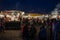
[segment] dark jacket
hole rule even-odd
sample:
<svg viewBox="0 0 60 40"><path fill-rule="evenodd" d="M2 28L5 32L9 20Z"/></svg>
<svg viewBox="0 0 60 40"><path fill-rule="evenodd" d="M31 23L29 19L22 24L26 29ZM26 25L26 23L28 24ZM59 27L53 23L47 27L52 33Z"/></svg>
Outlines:
<svg viewBox="0 0 60 40"><path fill-rule="evenodd" d="M39 33L39 40L44 40L42 39L46 40L47 36L47 33L45 28L43 27L39 30L41 30Z"/></svg>
<svg viewBox="0 0 60 40"><path fill-rule="evenodd" d="M30 28L30 31L28 31L28 27L26 26L24 29L23 33L23 37L28 38L34 38L35 37L36 29L33 27Z"/></svg>

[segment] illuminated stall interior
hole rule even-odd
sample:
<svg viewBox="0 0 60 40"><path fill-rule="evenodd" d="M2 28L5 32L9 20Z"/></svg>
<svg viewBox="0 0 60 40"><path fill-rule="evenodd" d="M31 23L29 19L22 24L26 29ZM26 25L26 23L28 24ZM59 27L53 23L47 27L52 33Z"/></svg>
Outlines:
<svg viewBox="0 0 60 40"><path fill-rule="evenodd" d="M19 17L25 13L21 11L11 10L7 10L5 11L1 11L0 16L5 18L7 22L8 21L19 21Z"/></svg>
<svg viewBox="0 0 60 40"><path fill-rule="evenodd" d="M50 14L51 15L53 15L49 18L57 18L57 15L60 19L60 14L59 16L55 13L49 14L48 16L48 14L36 13L26 13L21 11L15 10L4 10L6 11L1 11L0 16L0 18L4 18L6 22L7 21L20 21L20 18L30 18L28 19L33 18L41 18L39 19L48 18ZM26 14L28 15L25 15Z"/></svg>

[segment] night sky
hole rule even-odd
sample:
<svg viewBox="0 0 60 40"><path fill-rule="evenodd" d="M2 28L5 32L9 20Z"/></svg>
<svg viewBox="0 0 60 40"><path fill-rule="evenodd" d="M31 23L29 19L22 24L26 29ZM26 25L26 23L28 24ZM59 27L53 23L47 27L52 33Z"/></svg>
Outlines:
<svg viewBox="0 0 60 40"><path fill-rule="evenodd" d="M60 4L60 0L0 0L0 10L19 10L27 12L31 12L44 13L48 13L52 11L59 2Z"/></svg>

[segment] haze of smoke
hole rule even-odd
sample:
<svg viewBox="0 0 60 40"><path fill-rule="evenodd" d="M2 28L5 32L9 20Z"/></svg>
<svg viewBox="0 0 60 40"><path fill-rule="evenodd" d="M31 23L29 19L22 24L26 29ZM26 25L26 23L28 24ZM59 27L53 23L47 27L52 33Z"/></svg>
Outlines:
<svg viewBox="0 0 60 40"><path fill-rule="evenodd" d="M58 14L58 13L60 9L60 4L59 2L56 6L56 8L50 13L53 14Z"/></svg>

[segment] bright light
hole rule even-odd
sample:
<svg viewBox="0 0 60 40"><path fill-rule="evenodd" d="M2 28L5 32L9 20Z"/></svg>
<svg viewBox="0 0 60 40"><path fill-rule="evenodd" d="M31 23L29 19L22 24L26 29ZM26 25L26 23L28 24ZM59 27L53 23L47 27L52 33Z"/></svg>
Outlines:
<svg viewBox="0 0 60 40"><path fill-rule="evenodd" d="M14 13L10 13L13 15L14 15Z"/></svg>
<svg viewBox="0 0 60 40"><path fill-rule="evenodd" d="M15 15L11 16L11 21L14 21L15 20L15 16L13 16Z"/></svg>
<svg viewBox="0 0 60 40"><path fill-rule="evenodd" d="M6 17L12 17L10 15L6 15Z"/></svg>
<svg viewBox="0 0 60 40"><path fill-rule="evenodd" d="M49 17L47 14L45 17Z"/></svg>
<svg viewBox="0 0 60 40"><path fill-rule="evenodd" d="M22 16L23 15L26 13L22 12Z"/></svg>
<svg viewBox="0 0 60 40"><path fill-rule="evenodd" d="M18 12L17 16L18 18L20 14Z"/></svg>
<svg viewBox="0 0 60 40"><path fill-rule="evenodd" d="M31 17L29 14L28 17Z"/></svg>
<svg viewBox="0 0 60 40"><path fill-rule="evenodd" d="M18 20L19 18L15 16L14 19L16 21L20 21Z"/></svg>
<svg viewBox="0 0 60 40"><path fill-rule="evenodd" d="M57 18L57 15L53 15L52 18Z"/></svg>
<svg viewBox="0 0 60 40"><path fill-rule="evenodd" d="M4 15L0 14L0 17L4 17Z"/></svg>
<svg viewBox="0 0 60 40"><path fill-rule="evenodd" d="M27 18L29 16L23 16L23 18Z"/></svg>

